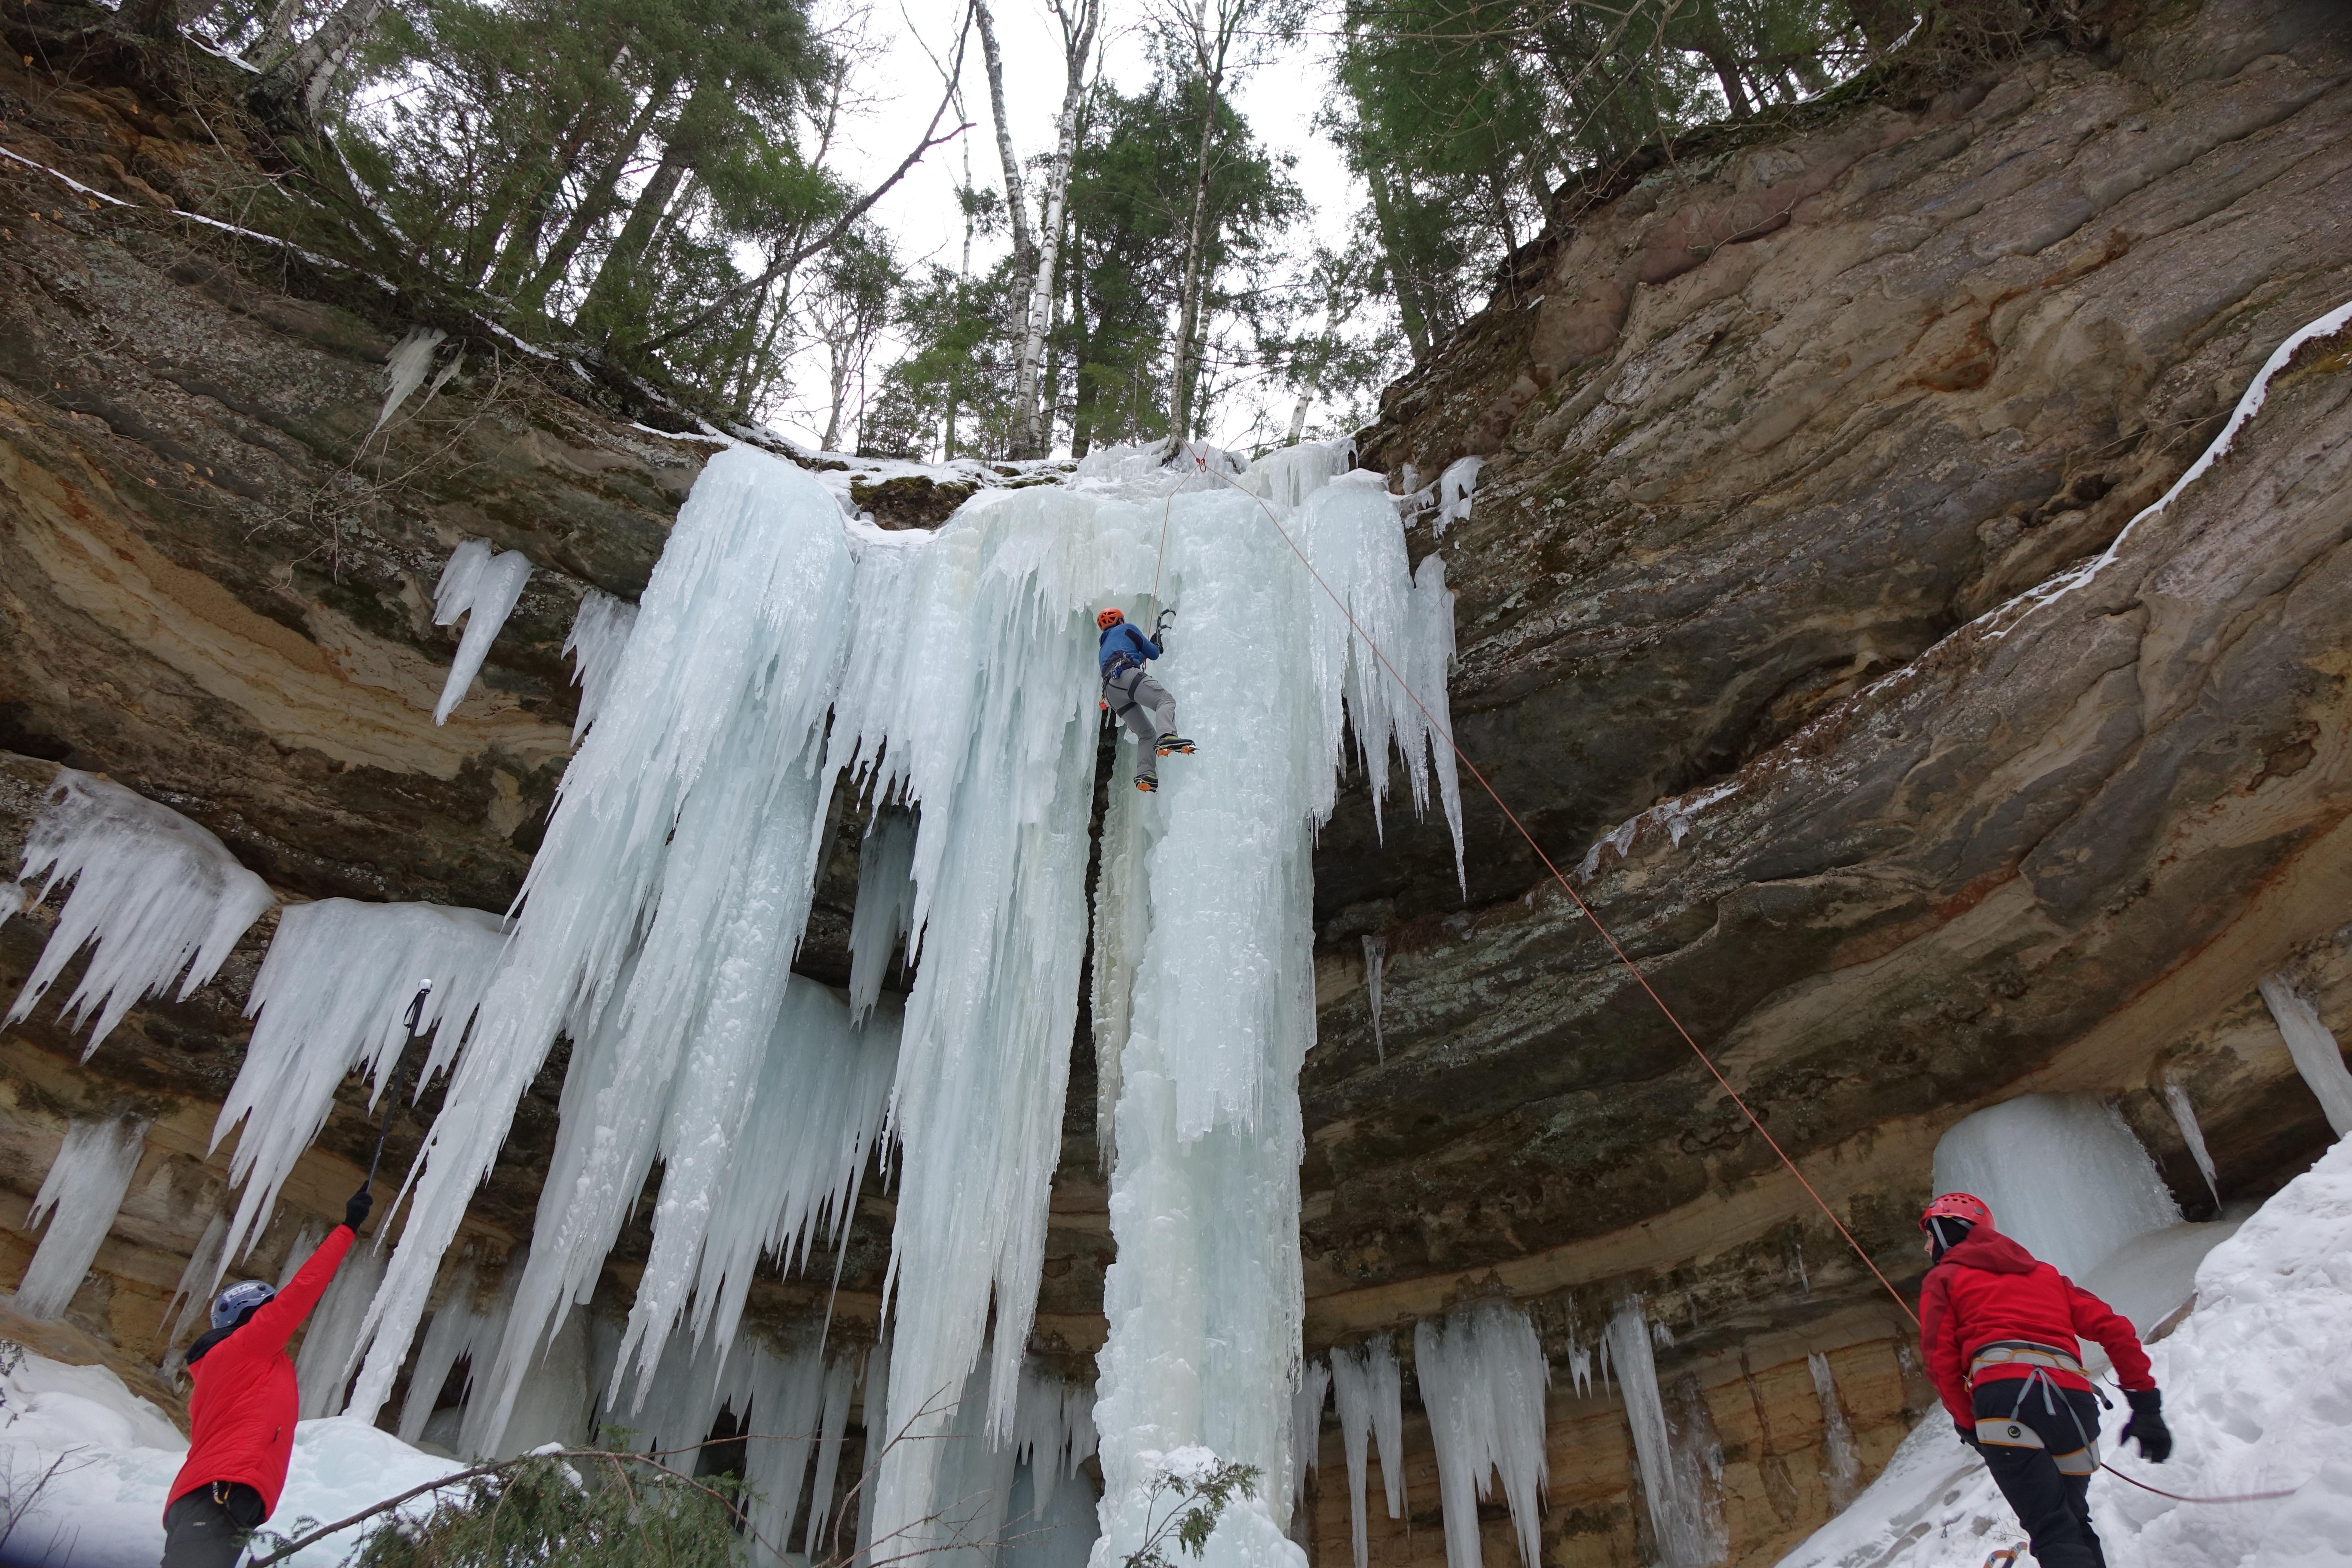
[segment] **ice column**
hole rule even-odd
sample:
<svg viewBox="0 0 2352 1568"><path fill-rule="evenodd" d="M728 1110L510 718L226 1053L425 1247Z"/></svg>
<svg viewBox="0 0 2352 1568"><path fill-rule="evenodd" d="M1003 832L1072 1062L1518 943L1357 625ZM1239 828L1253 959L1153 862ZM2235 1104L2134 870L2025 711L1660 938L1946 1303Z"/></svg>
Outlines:
<svg viewBox="0 0 2352 1568"><path fill-rule="evenodd" d="M468 619L433 716L436 725L442 724L465 695L520 595L532 566L527 556L517 551L493 553L488 542L470 538L461 542L446 565L436 589L435 625L449 626L465 615Z"/></svg>
<svg viewBox="0 0 2352 1568"><path fill-rule="evenodd" d="M49 1223L15 1295L15 1309L28 1319L44 1320L60 1316L82 1283L110 1231L138 1165L149 1123L143 1120L110 1119L73 1121L27 1214L26 1229L39 1226L46 1215Z"/></svg>
<svg viewBox="0 0 2352 1568"><path fill-rule="evenodd" d="M274 900L263 880L241 866L217 837L188 818L111 782L62 768L26 837L21 877L46 874L35 903L63 881L74 884L47 943L4 1022L12 1025L26 1016L74 954L87 944L94 949L64 1012L70 1028L94 1015L98 1020L83 1054L86 1060L141 996L163 994L185 971L177 996L184 1001L212 978L244 931Z"/></svg>
<svg viewBox="0 0 2352 1568"><path fill-rule="evenodd" d="M582 689L572 737L575 744L602 710L638 613L635 605L592 588L584 595L562 648L574 658L574 680Z"/></svg>
<svg viewBox="0 0 2352 1568"><path fill-rule="evenodd" d="M1716 1558L1706 1498L1684 1481L1657 1379L1653 1344L1640 1297L1629 1297L1603 1330L1603 1344L1624 1401L1649 1517L1663 1568L1702 1568Z"/></svg>
<svg viewBox="0 0 2352 1568"><path fill-rule="evenodd" d="M1309 1468L1319 1468L1319 1437L1323 1408L1328 1401L1333 1376L1328 1362L1308 1362L1302 1369L1299 1386L1293 1397L1293 1449L1295 1459L1292 1495L1293 1523L1306 1501L1307 1475Z"/></svg>
<svg viewBox="0 0 2352 1568"><path fill-rule="evenodd" d="M2317 1099L2333 1131L2340 1136L2352 1131L2352 1070L2347 1070L2339 1044L2307 999L2297 991L2290 976L2277 973L2261 980L2259 989L2301 1075Z"/></svg>
<svg viewBox="0 0 2352 1568"><path fill-rule="evenodd" d="M851 964L849 999L853 1016L861 1019L879 997L894 952L904 949L912 963L912 923L916 889L912 878L917 823L910 813L887 808L878 815L862 846L849 943Z"/></svg>
<svg viewBox="0 0 2352 1568"><path fill-rule="evenodd" d="M1860 1466L1850 1423L1838 1394L1832 1372L1826 1354L1812 1352L1808 1356L1809 1368L1822 1415L1825 1475L1832 1510L1843 1511L1860 1491Z"/></svg>
<svg viewBox="0 0 2352 1568"><path fill-rule="evenodd" d="M341 1079L356 1068L372 1079L371 1110L408 1047L406 1011L425 978L435 982L419 1016L419 1032L434 1035L431 1049L406 1065L415 1090L455 1058L460 1037L488 987L503 951L506 926L499 917L478 910L418 903L378 904L331 899L286 908L252 988L246 1011L257 1020L240 1070L216 1118L211 1144L215 1149L242 1120L245 1124L230 1163L230 1182L244 1184L222 1258L241 1257L261 1233L284 1181L325 1125Z"/></svg>
<svg viewBox="0 0 2352 1568"><path fill-rule="evenodd" d="M726 1160L740 1140L751 1079L780 1009L792 952L803 927L824 800L813 769L842 663L852 566L833 499L800 470L746 448L730 448L706 465L652 574L603 712L569 763L543 845L528 875L508 957L484 1000L413 1177L411 1218L366 1322L369 1348L352 1408L371 1419L389 1391L469 1197L496 1159L518 1102L562 1028L576 1041L564 1121L588 1115L598 1142L547 1188L526 1279L495 1376L501 1408L532 1357L512 1343L520 1323L533 1336L589 1286L657 1150L667 1157L655 1226L665 1278L648 1268L632 1331L641 1342L656 1307L673 1310Z"/></svg>
<svg viewBox="0 0 2352 1568"><path fill-rule="evenodd" d="M917 807L913 929L923 933L921 961L908 999L889 1122L899 1160L891 1265L896 1312L887 1405L910 1439L889 1447L879 1476L876 1532L910 1551L940 1541L939 1503L962 1495L941 1468L949 1446L930 1439L963 1418L967 1377L993 1323L994 1369L970 1391L989 1401L984 1426L993 1439L1008 1434L1043 1263L1047 1189L1061 1150L1061 1121L1087 931L1085 887L1097 739L1094 609L1107 582L1149 581L1155 518L1041 486L965 510L919 544L866 542L850 620L860 628L835 715L827 768L856 762L861 787Z"/></svg>
<svg viewBox="0 0 2352 1568"><path fill-rule="evenodd" d="M450 1272L443 1304L436 1310L421 1341L396 1430L402 1442L417 1443L452 1371L460 1361L469 1359L477 1350L479 1332L488 1316L476 1301L476 1268L469 1251Z"/></svg>
<svg viewBox="0 0 2352 1568"><path fill-rule="evenodd" d="M163 1310L169 1324L163 1336L167 1346L176 1342L184 1331L194 1322L204 1321L208 1311L209 1300L224 1263L228 1216L216 1209L210 1217Z"/></svg>
<svg viewBox="0 0 2352 1568"><path fill-rule="evenodd" d="M1404 1504L1402 1429L1401 1373L1390 1338L1383 1333L1354 1350L1334 1348L1329 1359L1336 1408L1342 1438L1350 1499L1351 1537L1358 1568L1363 1568L1368 1559L1366 1491L1369 1446L1378 1436L1388 1516L1401 1518Z"/></svg>
<svg viewBox="0 0 2352 1568"><path fill-rule="evenodd" d="M1365 960L1369 1013L1375 1039L1377 1059L1384 1064L1384 1046L1381 1031L1381 1004L1382 973L1385 952L1385 938L1379 935L1367 935L1362 938L1362 947Z"/></svg>
<svg viewBox="0 0 2352 1568"><path fill-rule="evenodd" d="M2165 1099L2175 1121L2206 1184L2218 1209L2221 1204L2215 1166L2204 1139L2194 1109L2184 1085L2176 1080L2168 1080L2165 1086Z"/></svg>
<svg viewBox="0 0 2352 1568"><path fill-rule="evenodd" d="M1301 1135L1296 1075L1313 1038L1311 844L1314 826L1330 812L1345 736L1355 735L1376 794L1384 783L1391 743L1403 751L1416 804L1429 795L1431 725L1362 642L1400 648L1410 637L1414 593L1394 505L1378 487L1340 480L1313 491L1294 513L1227 488L1176 493L1167 503L1166 598L1181 605L1181 631L1160 669L1202 750L1194 766L1162 765L1160 793L1129 807L1150 814L1150 827L1105 849L1141 860L1117 887L1107 875L1097 928L1097 963L1133 967L1119 1065L1110 1216L1119 1250L1105 1283L1110 1337L1097 1361L1105 1493L1097 1565L1120 1563L1151 1528L1150 1485L1180 1452L1255 1465L1266 1479L1262 1497L1228 1509L1204 1552L1204 1568L1297 1563L1274 1513L1292 1478L1288 1394L1298 1377L1301 1283L1297 1236ZM1341 602L1327 599L1285 542L1285 530ZM1421 695L1442 713L1443 688Z"/></svg>
<svg viewBox="0 0 2352 1568"><path fill-rule="evenodd" d="M2081 1279L2118 1247L2139 1236L2180 1222L2181 1216L2152 1163L2113 1105L2093 1095L2025 1095L1974 1113L1948 1129L1937 1143L1933 1163L1934 1192L1969 1191L1990 1205L1998 1227L2071 1279Z"/></svg>
<svg viewBox="0 0 2352 1568"><path fill-rule="evenodd" d="M1539 1568L1539 1513L1549 1471L1545 1447L1545 1391L1549 1382L1549 1367L1527 1313L1501 1302L1486 1302L1459 1310L1442 1321L1422 1321L1414 1330L1416 1375L1429 1416L1439 1472L1449 1568L1478 1568L1482 1562L1475 1500L1491 1495L1494 1472L1500 1475L1526 1568Z"/></svg>

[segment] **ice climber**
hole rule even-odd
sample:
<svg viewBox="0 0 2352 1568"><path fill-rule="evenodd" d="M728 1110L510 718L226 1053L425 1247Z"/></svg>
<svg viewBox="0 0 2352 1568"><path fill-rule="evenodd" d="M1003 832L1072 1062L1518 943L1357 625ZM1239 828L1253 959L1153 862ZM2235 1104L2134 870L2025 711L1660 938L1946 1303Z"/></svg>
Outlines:
<svg viewBox="0 0 2352 1568"><path fill-rule="evenodd" d="M1102 683L1101 700L1115 718L1134 731L1142 750L1135 786L1147 794L1157 790L1156 757L1173 753L1192 754L1195 744L1176 732L1173 697L1145 669L1145 662L1163 655L1167 613L1153 637L1147 637L1127 621L1122 612L1112 606L1098 613L1098 662Z"/></svg>
<svg viewBox="0 0 2352 1568"><path fill-rule="evenodd" d="M287 1477L299 1406L296 1370L285 1349L289 1339L320 1299L370 1212L373 1197L365 1185L346 1203L343 1224L331 1230L281 1292L260 1281L239 1282L221 1293L211 1308L211 1329L192 1345L186 1359L194 1385L189 1403L192 1443L185 1461L172 1484L163 1518L166 1538L161 1568L231 1568L242 1553L247 1536L274 1512Z"/></svg>
<svg viewBox="0 0 2352 1568"><path fill-rule="evenodd" d="M2100 1399L2080 1363L2078 1334L2105 1349L2133 1412L2118 1440L2137 1440L2147 1459L2163 1463L2173 1448L2149 1361L2129 1322L1996 1228L1990 1206L1969 1194L1937 1196L1919 1218L1932 1262L1921 1293L1922 1359L1963 1440L1980 1454L2025 1530L2041 1568L2104 1568L2105 1559L2086 1506L2090 1477L2098 1468Z"/></svg>

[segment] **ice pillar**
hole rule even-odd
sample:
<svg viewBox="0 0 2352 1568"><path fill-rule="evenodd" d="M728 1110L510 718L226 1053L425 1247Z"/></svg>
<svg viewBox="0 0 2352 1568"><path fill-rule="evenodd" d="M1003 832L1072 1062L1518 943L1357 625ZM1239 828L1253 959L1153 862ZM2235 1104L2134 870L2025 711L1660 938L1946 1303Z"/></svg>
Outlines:
<svg viewBox="0 0 2352 1568"><path fill-rule="evenodd" d="M2334 1131L2340 1136L2352 1131L2352 1070L2347 1070L2339 1044L2307 999L2297 991L2288 975L2273 974L2262 979L2259 988L2299 1071L2319 1102Z"/></svg>

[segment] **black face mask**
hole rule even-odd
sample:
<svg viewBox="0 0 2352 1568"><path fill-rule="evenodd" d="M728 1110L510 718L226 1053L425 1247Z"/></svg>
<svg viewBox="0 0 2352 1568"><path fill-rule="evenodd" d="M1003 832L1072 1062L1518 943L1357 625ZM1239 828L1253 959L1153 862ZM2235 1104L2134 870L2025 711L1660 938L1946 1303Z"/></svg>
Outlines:
<svg viewBox="0 0 2352 1568"><path fill-rule="evenodd" d="M1927 1226L1934 1260L1940 1261L1950 1247L1957 1245L1973 1231L1973 1222L1952 1215L1940 1215L1928 1219Z"/></svg>

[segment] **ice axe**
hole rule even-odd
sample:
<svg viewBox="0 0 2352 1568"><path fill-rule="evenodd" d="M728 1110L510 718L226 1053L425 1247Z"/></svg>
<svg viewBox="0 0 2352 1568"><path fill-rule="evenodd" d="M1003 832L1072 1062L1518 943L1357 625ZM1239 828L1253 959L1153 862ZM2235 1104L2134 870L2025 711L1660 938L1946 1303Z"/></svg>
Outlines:
<svg viewBox="0 0 2352 1568"><path fill-rule="evenodd" d="M395 1054L386 1087L385 1108L362 1192L370 1191L379 1164L388 1133L390 1121L398 1099L396 1080L401 1059L419 1031L424 1008L433 988L433 980L425 977L408 1006L404 1019L405 1036L400 1051Z"/></svg>

